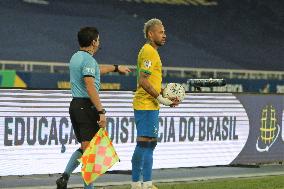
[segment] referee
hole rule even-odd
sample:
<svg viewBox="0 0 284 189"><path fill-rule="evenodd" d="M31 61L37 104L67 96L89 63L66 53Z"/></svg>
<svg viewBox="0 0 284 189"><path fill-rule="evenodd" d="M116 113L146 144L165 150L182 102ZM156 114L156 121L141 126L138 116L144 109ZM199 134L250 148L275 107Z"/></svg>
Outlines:
<svg viewBox="0 0 284 189"><path fill-rule="evenodd" d="M70 79L72 96L73 98L70 104L69 111L70 117L74 131L74 132L79 143L81 143L81 147L73 153L66 167L64 172L56 182L57 186L57 189L67 189L67 184L71 173L76 169L79 164L80 163L76 160L80 158L91 140L100 128L104 128L106 124L105 110L100 100L99 94L100 84L100 75L112 72L118 72L124 74L130 72L129 67L115 65L99 66L93 56L99 48L100 43L98 30L94 27L85 27L80 29L77 35L80 48L71 58L69 66L70 72ZM84 183L84 188L89 189L93 188L93 184L87 185Z"/></svg>

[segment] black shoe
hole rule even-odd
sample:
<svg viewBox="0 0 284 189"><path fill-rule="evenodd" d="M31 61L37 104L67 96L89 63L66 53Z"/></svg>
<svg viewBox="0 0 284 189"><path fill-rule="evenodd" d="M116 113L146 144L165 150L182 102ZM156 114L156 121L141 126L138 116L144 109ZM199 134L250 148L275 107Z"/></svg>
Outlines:
<svg viewBox="0 0 284 189"><path fill-rule="evenodd" d="M67 184L69 179L69 175L68 175L65 173L63 173L60 178L59 177L56 181L57 187L57 189L67 189Z"/></svg>

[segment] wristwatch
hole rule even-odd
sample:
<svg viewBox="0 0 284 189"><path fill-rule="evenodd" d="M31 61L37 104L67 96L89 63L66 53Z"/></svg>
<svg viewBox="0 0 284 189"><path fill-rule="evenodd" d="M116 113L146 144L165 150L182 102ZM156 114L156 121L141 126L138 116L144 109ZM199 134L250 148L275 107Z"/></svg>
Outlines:
<svg viewBox="0 0 284 189"><path fill-rule="evenodd" d="M100 110L102 111L98 111L98 114L105 114L106 112L106 110L104 109Z"/></svg>
<svg viewBox="0 0 284 189"><path fill-rule="evenodd" d="M113 65L115 68L114 72L119 72L119 65L115 65L117 64Z"/></svg>

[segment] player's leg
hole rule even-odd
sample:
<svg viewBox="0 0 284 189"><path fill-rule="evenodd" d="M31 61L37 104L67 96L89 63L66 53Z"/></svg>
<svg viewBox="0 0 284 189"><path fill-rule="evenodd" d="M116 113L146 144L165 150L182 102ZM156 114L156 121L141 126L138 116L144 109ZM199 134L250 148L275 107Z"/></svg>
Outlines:
<svg viewBox="0 0 284 189"><path fill-rule="evenodd" d="M142 171L143 177L143 189L151 189L156 188L152 183L152 177L153 157L153 153L155 148L157 144L157 140L159 127L159 117L158 119L159 111L157 110L150 110L152 111L147 111L148 115L147 116L148 120L147 131L146 135L149 137L149 140L143 144L145 149L144 155L143 172Z"/></svg>
<svg viewBox="0 0 284 189"><path fill-rule="evenodd" d="M146 120L147 113L145 111L141 110L134 110L134 116L136 125L137 135L137 143L131 160L132 164L132 181L131 188L134 189L141 189L142 187L141 183L140 178L142 174L142 170L144 159L144 150L143 146L141 146L139 142L142 137L143 137L145 126L144 120Z"/></svg>
<svg viewBox="0 0 284 189"><path fill-rule="evenodd" d="M148 141L145 145L144 161L143 166L143 189L145 188L149 189L151 185L152 187L152 176L153 158L153 152L157 144L157 141L155 140L151 140L153 141Z"/></svg>
<svg viewBox="0 0 284 189"><path fill-rule="evenodd" d="M131 162L132 162L132 189L137 189L141 188L141 182L140 180L142 169L144 158L144 148L137 144L134 151Z"/></svg>
<svg viewBox="0 0 284 189"><path fill-rule="evenodd" d="M134 151L132 158L132 189L141 188L142 184L141 186L140 177L143 173L143 182L147 183L143 187L152 182L152 175L153 155L153 151L157 143L158 127L159 123L158 122L158 115L159 111L157 110L151 111L153 110L135 110L134 113L137 132L137 144Z"/></svg>

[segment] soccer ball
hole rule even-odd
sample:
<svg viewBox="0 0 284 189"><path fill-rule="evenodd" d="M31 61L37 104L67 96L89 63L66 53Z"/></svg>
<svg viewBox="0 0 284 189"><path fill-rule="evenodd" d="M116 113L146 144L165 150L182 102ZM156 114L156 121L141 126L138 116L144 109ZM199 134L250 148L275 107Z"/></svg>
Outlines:
<svg viewBox="0 0 284 189"><path fill-rule="evenodd" d="M176 98L180 101L179 102L183 101L183 100L185 96L185 90L183 86L181 84L177 83L168 83L164 89L163 92L163 97L171 99L169 98Z"/></svg>

